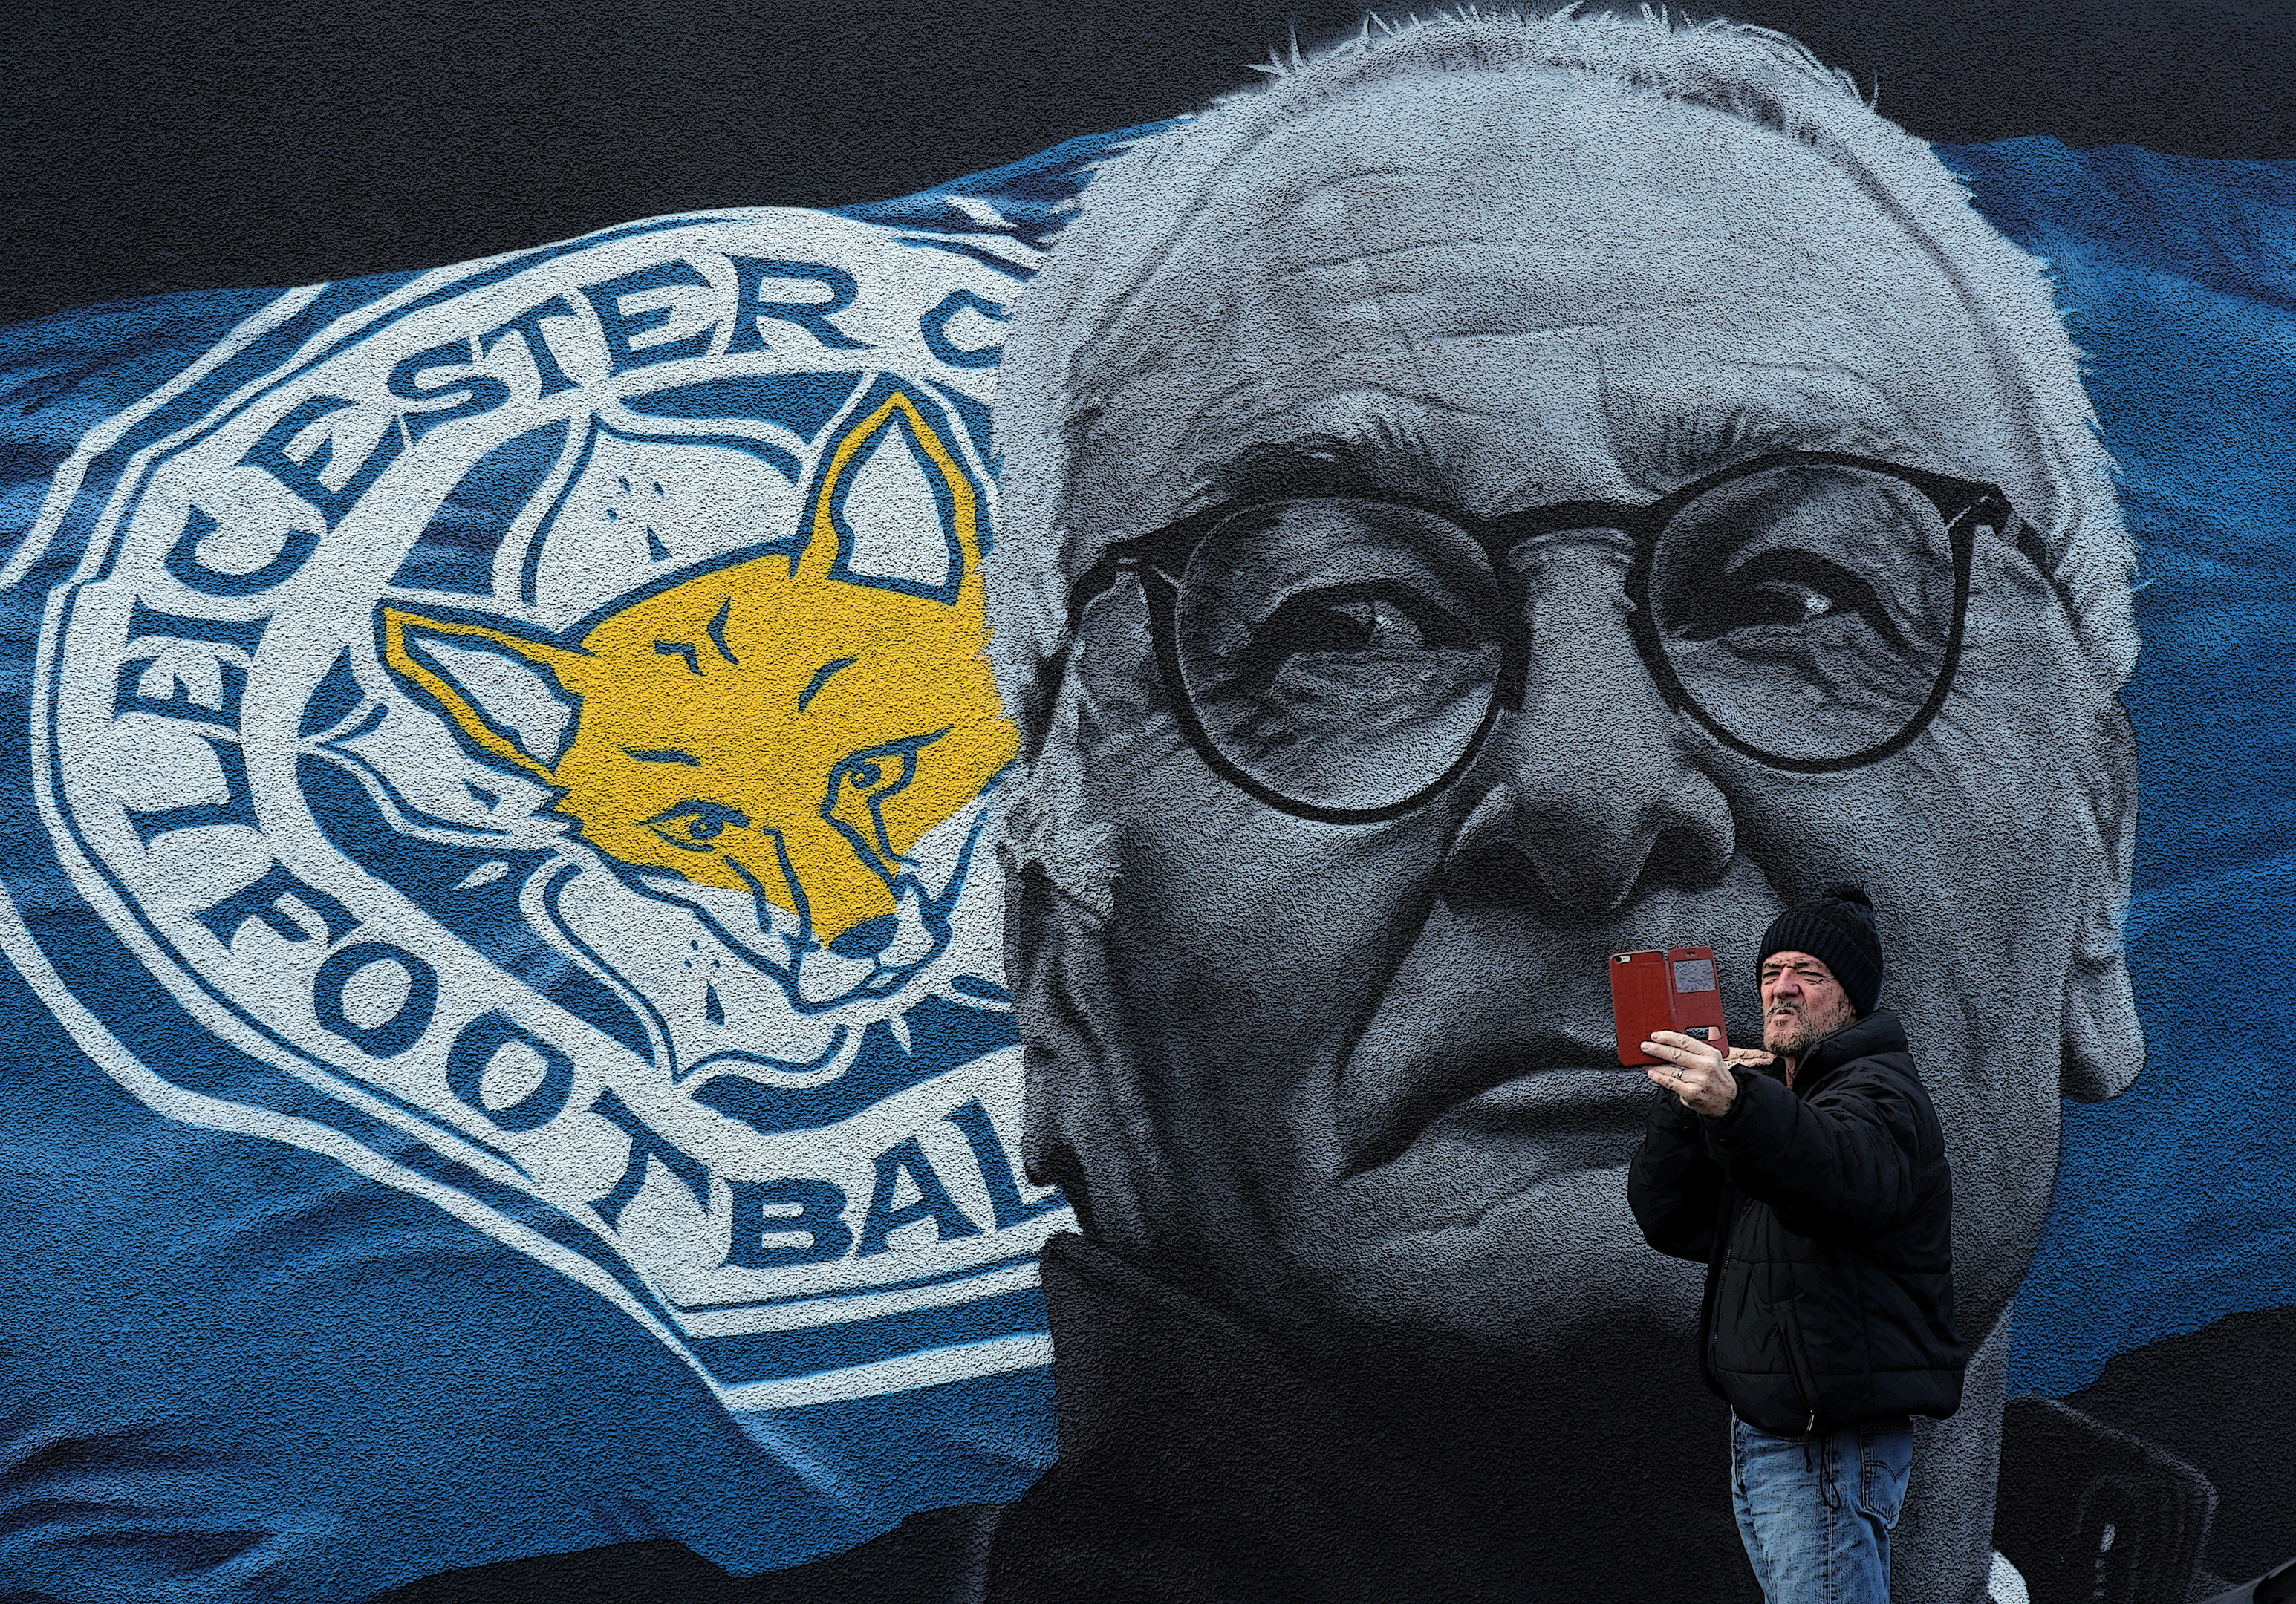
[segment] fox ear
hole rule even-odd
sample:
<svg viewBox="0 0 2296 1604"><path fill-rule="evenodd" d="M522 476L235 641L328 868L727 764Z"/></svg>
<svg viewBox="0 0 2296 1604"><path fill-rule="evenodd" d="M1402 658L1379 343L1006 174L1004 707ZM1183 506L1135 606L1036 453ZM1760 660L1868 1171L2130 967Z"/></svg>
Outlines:
<svg viewBox="0 0 2296 1604"><path fill-rule="evenodd" d="M880 377L856 408L847 429L828 446L811 502L806 544L795 577L816 582L836 580L954 603L968 582L977 583L982 552L981 496L962 462L947 413L928 397L921 401L888 377Z"/></svg>
<svg viewBox="0 0 2296 1604"><path fill-rule="evenodd" d="M583 697L574 687L585 653L488 625L434 618L386 606L379 616L381 654L388 670L418 697L440 711L484 757L554 782L555 767L573 741Z"/></svg>

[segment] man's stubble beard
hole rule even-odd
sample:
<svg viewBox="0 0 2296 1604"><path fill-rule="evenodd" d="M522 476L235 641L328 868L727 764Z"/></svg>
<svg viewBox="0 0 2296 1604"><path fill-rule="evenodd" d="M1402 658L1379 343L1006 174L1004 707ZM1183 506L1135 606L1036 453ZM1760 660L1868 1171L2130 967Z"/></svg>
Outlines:
<svg viewBox="0 0 2296 1604"><path fill-rule="evenodd" d="M1806 1012L1797 1008L1790 1019L1780 1020L1774 1011L1765 1015L1764 1049L1782 1058L1798 1060L1815 1038L1809 1028Z"/></svg>
<svg viewBox="0 0 2296 1604"><path fill-rule="evenodd" d="M1815 1012L1806 1004L1794 1005L1793 1018L1780 1023L1766 1011L1764 1049L1780 1057L1799 1061L1815 1043L1852 1021L1855 1016L1844 999L1831 1004L1821 1012Z"/></svg>

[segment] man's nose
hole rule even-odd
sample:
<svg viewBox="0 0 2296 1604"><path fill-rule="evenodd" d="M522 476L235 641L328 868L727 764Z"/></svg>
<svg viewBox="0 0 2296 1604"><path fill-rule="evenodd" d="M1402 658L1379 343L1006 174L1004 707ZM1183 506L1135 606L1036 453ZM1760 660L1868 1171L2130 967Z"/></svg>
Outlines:
<svg viewBox="0 0 2296 1604"><path fill-rule="evenodd" d="M1478 861L1514 855L1529 864L1546 898L1568 907L1607 912L1658 883L1701 889L1721 878L1735 848L1728 801L1677 743L1676 720L1635 647L1625 583L1631 555L1621 536L1591 531L1545 540L1510 561L1522 582L1530 651L1521 706L1501 718L1465 782L1488 787L1455 843L1451 862L1470 875Z"/></svg>

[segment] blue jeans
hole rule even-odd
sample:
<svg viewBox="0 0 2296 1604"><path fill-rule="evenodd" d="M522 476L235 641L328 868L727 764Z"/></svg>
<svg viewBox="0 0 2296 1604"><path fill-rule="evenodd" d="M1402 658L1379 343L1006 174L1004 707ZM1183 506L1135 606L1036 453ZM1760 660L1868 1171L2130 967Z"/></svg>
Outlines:
<svg viewBox="0 0 2296 1604"><path fill-rule="evenodd" d="M1890 1537L1900 1513L1911 1470L1913 1443L1910 1421L1900 1420L1863 1423L1813 1436L1775 1436L1732 1417L1732 1477L1737 1526L1767 1604L1888 1604Z"/></svg>

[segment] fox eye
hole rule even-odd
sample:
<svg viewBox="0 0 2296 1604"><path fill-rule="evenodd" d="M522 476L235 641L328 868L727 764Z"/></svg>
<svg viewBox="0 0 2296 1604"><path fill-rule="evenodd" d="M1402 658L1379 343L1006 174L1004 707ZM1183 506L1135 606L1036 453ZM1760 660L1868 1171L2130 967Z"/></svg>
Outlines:
<svg viewBox="0 0 2296 1604"><path fill-rule="evenodd" d="M687 851L706 852L728 824L745 829L751 823L748 815L738 809L706 799L689 798L641 822L669 845Z"/></svg>
<svg viewBox="0 0 2296 1604"><path fill-rule="evenodd" d="M835 778L837 790L849 790L863 798L899 790L914 775L917 762L916 747L906 743L853 755L840 764Z"/></svg>

